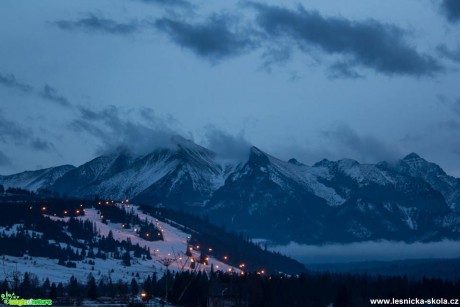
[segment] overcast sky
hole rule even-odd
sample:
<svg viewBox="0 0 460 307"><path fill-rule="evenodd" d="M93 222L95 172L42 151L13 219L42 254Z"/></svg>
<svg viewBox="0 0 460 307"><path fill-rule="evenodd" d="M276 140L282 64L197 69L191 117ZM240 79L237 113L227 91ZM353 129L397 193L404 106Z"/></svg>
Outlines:
<svg viewBox="0 0 460 307"><path fill-rule="evenodd" d="M416 152L428 160L438 163L450 174L460 177L460 0L443 0L253 1L126 0L37 1L3 0L0 4L0 175L64 164L79 165L101 154L126 146L141 154L165 144L171 135L178 134L229 156L238 154L250 144L283 159L294 157L310 165L322 159L352 158L364 163L398 159L411 152Z"/></svg>

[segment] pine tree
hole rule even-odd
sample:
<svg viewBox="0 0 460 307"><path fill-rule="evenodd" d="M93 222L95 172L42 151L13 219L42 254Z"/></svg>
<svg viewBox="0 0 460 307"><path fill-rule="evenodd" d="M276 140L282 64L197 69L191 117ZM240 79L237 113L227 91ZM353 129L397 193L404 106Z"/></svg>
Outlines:
<svg viewBox="0 0 460 307"><path fill-rule="evenodd" d="M31 294L31 284L30 280L29 273L26 272L24 275L23 280L19 287L21 295L22 296L30 296Z"/></svg>
<svg viewBox="0 0 460 307"><path fill-rule="evenodd" d="M3 279L5 280L0 284L0 293L6 293L4 292L10 291L10 290L7 279Z"/></svg>
<svg viewBox="0 0 460 307"><path fill-rule="evenodd" d="M88 289L88 297L93 300L97 299L98 295L97 291L97 287L95 279L93 276L91 276L88 281L87 287Z"/></svg>
<svg viewBox="0 0 460 307"><path fill-rule="evenodd" d="M149 275L145 281L144 280L143 286L143 290L147 292L148 293L150 293L150 291L152 287L152 281L150 276Z"/></svg>
<svg viewBox="0 0 460 307"><path fill-rule="evenodd" d="M50 282L48 278L46 278L42 286L42 292L43 292L45 296L47 296L50 290Z"/></svg>
<svg viewBox="0 0 460 307"><path fill-rule="evenodd" d="M123 265L127 266L131 266L131 259L130 254L127 250L123 255L122 257L122 261Z"/></svg>
<svg viewBox="0 0 460 307"><path fill-rule="evenodd" d="M77 279L73 276L72 275L67 286L68 288L68 293L70 297L74 297L74 298L78 297L80 293L79 292L79 285Z"/></svg>
<svg viewBox="0 0 460 307"><path fill-rule="evenodd" d="M133 278L131 281L131 291L132 295L137 295L139 291L139 287L137 282L136 279Z"/></svg>
<svg viewBox="0 0 460 307"><path fill-rule="evenodd" d="M54 299L56 299L58 295L58 291L55 283L53 282L51 285L50 292L48 297L53 300Z"/></svg>

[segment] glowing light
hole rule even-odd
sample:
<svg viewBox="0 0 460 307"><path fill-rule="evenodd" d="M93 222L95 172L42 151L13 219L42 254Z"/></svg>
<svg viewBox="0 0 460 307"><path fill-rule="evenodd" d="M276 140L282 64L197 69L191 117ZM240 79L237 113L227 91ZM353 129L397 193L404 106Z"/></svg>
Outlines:
<svg viewBox="0 0 460 307"><path fill-rule="evenodd" d="M198 249L201 247L198 245L195 247Z"/></svg>
<svg viewBox="0 0 460 307"><path fill-rule="evenodd" d="M208 251L211 252L212 252L212 248L209 248Z"/></svg>
<svg viewBox="0 0 460 307"><path fill-rule="evenodd" d="M161 233L160 232L156 235L161 236Z"/></svg>
<svg viewBox="0 0 460 307"><path fill-rule="evenodd" d="M142 298L144 298L148 295L144 292L142 292L141 295Z"/></svg>
<svg viewBox="0 0 460 307"><path fill-rule="evenodd" d="M109 201L106 201L106 205L109 205Z"/></svg>
<svg viewBox="0 0 460 307"><path fill-rule="evenodd" d="M191 251L193 251L193 248L191 247L188 249Z"/></svg>
<svg viewBox="0 0 460 307"><path fill-rule="evenodd" d="M216 269L220 268L219 267L219 265L216 265Z"/></svg>
<svg viewBox="0 0 460 307"><path fill-rule="evenodd" d="M195 262L194 258L191 258L191 261L192 263Z"/></svg>
<svg viewBox="0 0 460 307"><path fill-rule="evenodd" d="M80 210L76 210L76 213L79 214L80 214Z"/></svg>
<svg viewBox="0 0 460 307"><path fill-rule="evenodd" d="M224 260L227 260L229 258L226 256L224 256Z"/></svg>
<svg viewBox="0 0 460 307"><path fill-rule="evenodd" d="M68 214L68 211L66 210L65 209L64 214Z"/></svg>
<svg viewBox="0 0 460 307"><path fill-rule="evenodd" d="M42 207L42 211L46 211L47 208L46 207Z"/></svg>

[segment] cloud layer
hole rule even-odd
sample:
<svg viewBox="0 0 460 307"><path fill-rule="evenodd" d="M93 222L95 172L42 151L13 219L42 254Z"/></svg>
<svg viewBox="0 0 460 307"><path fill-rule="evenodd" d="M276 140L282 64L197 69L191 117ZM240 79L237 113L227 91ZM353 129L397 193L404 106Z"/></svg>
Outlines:
<svg viewBox="0 0 460 307"><path fill-rule="evenodd" d="M52 102L59 105L63 107L72 107L72 105L68 99L62 95L58 93L56 89L47 84L40 89L41 90L36 90L32 85L28 84L17 79L14 74L0 74L0 85L3 85L5 87L11 88L27 94L32 94L37 96L47 101Z"/></svg>
<svg viewBox="0 0 460 307"><path fill-rule="evenodd" d="M126 35L131 34L137 31L141 28L140 24L136 21L132 21L128 23L123 23L114 21L114 20L101 17L94 14L89 15L80 19L72 21L66 20L61 20L54 22L58 27L64 30L83 30L91 32L98 32L114 34L119 35Z"/></svg>
<svg viewBox="0 0 460 307"><path fill-rule="evenodd" d="M13 74L4 74L0 73L0 84L6 87L15 89L25 93L29 93L33 91L33 88L29 85L18 80L16 78Z"/></svg>
<svg viewBox="0 0 460 307"><path fill-rule="evenodd" d="M362 66L387 75L412 75L416 76L431 75L440 71L442 67L434 58L420 53L406 42L404 32L394 25L384 24L374 20L358 21L351 21L344 18L332 17L325 17L315 11L308 11L301 7L296 10L292 10L280 7L252 3L257 12L257 23L262 28L269 38L276 40L289 38L291 42L296 44L301 50L307 53L313 48L317 48L328 54L345 56L349 66ZM343 71L343 65L338 67Z"/></svg>
<svg viewBox="0 0 460 307"><path fill-rule="evenodd" d="M241 161L245 160L248 156L251 145L244 136L244 132L240 132L237 136L232 135L213 126L208 125L206 128L205 138L206 136L206 147L211 150L215 152L219 157L239 160Z"/></svg>
<svg viewBox="0 0 460 307"><path fill-rule="evenodd" d="M148 108L144 108L140 110L126 109L113 106L109 106L100 110L79 106L77 118L70 123L70 128L79 133L86 133L93 136L102 144L99 149L99 153L103 154L110 153L121 150L127 150L136 154L146 154L158 148L173 146L172 138L175 134L166 123L155 116L153 110ZM129 115L133 113L141 117L145 121L134 121L129 119Z"/></svg>
<svg viewBox="0 0 460 307"><path fill-rule="evenodd" d="M458 241L446 241L427 243L416 242L416 243L395 242L382 240L384 241L377 241L361 242L346 244L330 244L321 246L305 245L294 243L284 246L274 246L269 249L277 251L292 257L305 264L326 263L340 263L364 261L385 261L409 259L448 258L456 258L460 257L460 245Z"/></svg>
<svg viewBox="0 0 460 307"><path fill-rule="evenodd" d="M0 152L0 166L10 166L12 164L10 158L7 156L1 151Z"/></svg>
<svg viewBox="0 0 460 307"><path fill-rule="evenodd" d="M235 30L230 29L237 23L234 17L226 15L213 15L204 22L194 24L167 18L163 18L156 21L155 25L159 30L164 32L170 37L173 42L182 47L187 48L194 52L198 56L212 60L212 61L241 54L244 51L252 49L255 43L247 32Z"/></svg>
<svg viewBox="0 0 460 307"><path fill-rule="evenodd" d="M383 23L373 19L361 20L351 20L341 17L326 17L315 11L307 10L300 4L296 10L253 2L240 5L243 10L250 8L255 12L255 20L250 20L242 14L214 13L204 21L188 20L186 15L159 18L155 22L143 21L120 22L93 14L77 20L61 20L54 23L63 30L82 30L119 35L128 35L153 26L159 31L165 33L176 45L190 50L196 55L213 63L223 59L238 56L257 49L262 49L263 67L270 68L271 61L284 62L290 59L293 48L309 56L317 56L319 52L330 57L330 61L338 61L329 66L329 78L362 78L363 74L355 69L364 68L389 76L403 75L414 76L432 76L445 70L440 62L434 57L420 52L410 44L405 31L396 25ZM448 12L449 20L455 19L458 1L445 1L443 3L444 12ZM174 6L189 6L188 1L176 0L168 4ZM142 0L142 2L167 5L164 0Z"/></svg>
<svg viewBox="0 0 460 307"><path fill-rule="evenodd" d="M14 121L9 120L0 115L0 142L4 144L13 144L17 146L27 147L33 150L44 151L49 151L53 149L54 145L50 142L46 140L39 137L35 136L33 131L25 128L21 125Z"/></svg>
<svg viewBox="0 0 460 307"><path fill-rule="evenodd" d="M444 13L446 17L449 21L454 23L460 21L460 2L457 0L442 0L440 5L441 7L442 12Z"/></svg>
<svg viewBox="0 0 460 307"><path fill-rule="evenodd" d="M355 157L364 163L384 161L392 161L402 157L401 153L397 151L394 146L390 146L384 143L377 138L370 135L361 135L349 126L343 123L336 123L329 129L321 132L321 135L327 140L329 144L336 147L336 152L340 152L342 155L349 155L349 157Z"/></svg>

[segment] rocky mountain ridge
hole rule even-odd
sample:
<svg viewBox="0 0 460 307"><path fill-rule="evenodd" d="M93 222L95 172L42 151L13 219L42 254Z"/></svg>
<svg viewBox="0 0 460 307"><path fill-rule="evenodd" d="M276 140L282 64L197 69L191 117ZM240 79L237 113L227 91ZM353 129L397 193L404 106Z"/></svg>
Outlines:
<svg viewBox="0 0 460 307"><path fill-rule="evenodd" d="M63 195L84 198L92 198L96 195L102 198L122 199L129 198L135 203L170 208L207 216L215 223L245 233L251 237L267 238L279 242L293 241L307 243L344 242L385 239L411 241L426 241L460 237L460 179L448 175L437 165L427 161L413 152L395 163L361 164L355 160L347 159L332 161L325 159L310 167L293 159L283 161L266 153L255 147L250 148L246 162L220 160L214 152L185 139L178 139L172 147L157 149L146 155L136 155L127 151L101 156L76 168L67 166L27 173L27 178L20 174L0 177L0 184L32 189L47 188ZM61 175L40 181L44 173L53 173Z"/></svg>

